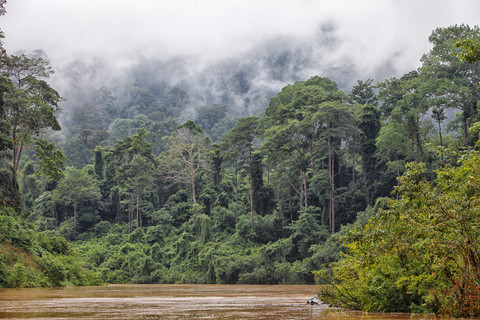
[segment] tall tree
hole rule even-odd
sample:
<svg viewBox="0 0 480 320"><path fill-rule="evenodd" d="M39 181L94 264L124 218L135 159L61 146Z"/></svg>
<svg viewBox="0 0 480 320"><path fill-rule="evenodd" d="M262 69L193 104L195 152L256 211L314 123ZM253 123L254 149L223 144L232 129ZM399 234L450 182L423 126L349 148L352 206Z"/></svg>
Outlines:
<svg viewBox="0 0 480 320"><path fill-rule="evenodd" d="M253 197L253 187L252 164L253 161L252 156L254 150L253 147L253 141L256 135L256 130L258 123L258 117L253 116L237 119L237 126L230 130L230 131L225 137L225 142L227 146L227 153L230 158L238 159L238 162L242 162L247 164L249 181L250 216L251 224L253 227L253 214L254 210ZM235 172L235 180L237 181L237 173ZM236 183L236 189L238 190L237 182Z"/></svg>
<svg viewBox="0 0 480 320"><path fill-rule="evenodd" d="M378 165L376 141L381 128L380 117L380 110L371 105L365 105L362 110L360 116L359 128L361 132L360 145L360 154L362 158L362 173L363 187L366 200L366 203L372 205L375 198L377 186L379 183Z"/></svg>
<svg viewBox="0 0 480 320"><path fill-rule="evenodd" d="M167 145L165 168L173 179L179 180L186 182L190 185L193 204L197 205L196 179L202 169L206 169L209 165L207 147L210 141L204 134L202 129L192 121L189 120L178 127L176 131L171 136L166 137Z"/></svg>
<svg viewBox="0 0 480 320"><path fill-rule="evenodd" d="M373 84L372 86L373 79L367 79L366 81L358 80L356 85L354 85L351 91L348 96L349 103L353 104L357 103L363 105L369 104L374 106L378 106L378 100L375 92Z"/></svg>
<svg viewBox="0 0 480 320"><path fill-rule="evenodd" d="M440 146L443 147L442 130L442 123L446 118L443 107L436 107L432 109L432 113L431 117L436 121L438 126L438 130L440 142Z"/></svg>
<svg viewBox="0 0 480 320"><path fill-rule="evenodd" d="M11 129L3 96L7 92L11 91L13 84L8 78L0 77L0 196L4 205L8 205L19 208L20 204L20 198L18 184L15 178L15 174L13 169L12 160L13 141L11 133Z"/></svg>
<svg viewBox="0 0 480 320"><path fill-rule="evenodd" d="M329 203L328 216L330 232L334 233L336 229L336 212L335 203L336 187L335 183L336 177L340 172L340 168L336 166L341 147L348 137L350 137L356 129L355 126L356 120L353 111L342 101L323 102L314 116L319 128L321 128L319 132L319 138L317 142L317 152L321 155L326 155L329 184Z"/></svg>
<svg viewBox="0 0 480 320"><path fill-rule="evenodd" d="M456 25L445 28L436 28L429 37L429 41L433 46L432 50L421 58L422 66L419 70L421 75L424 79L437 80L438 85L437 96L450 98L445 107L461 110L462 132L465 144L468 142L468 128L474 122L477 111L477 102L479 98L479 94L476 86L480 83L480 62L476 62L475 60L462 62L458 57L463 52L457 47L455 47L455 43L464 39L470 39L470 41L480 41L480 30L479 26L471 27L463 25ZM474 143L474 139L469 142Z"/></svg>
<svg viewBox="0 0 480 320"><path fill-rule="evenodd" d="M142 221L140 211L141 200L143 195L147 191L153 186L154 178L154 173L155 167L148 159L141 155L136 154L129 163L121 168L119 175L120 184L133 201L129 202L134 204L136 213L136 227L138 228L142 225ZM132 216L129 214L128 220L129 224L129 231L132 232ZM129 213L133 211L129 208L128 208Z"/></svg>
<svg viewBox="0 0 480 320"><path fill-rule="evenodd" d="M406 157L408 162L414 160L420 162L425 162L424 141L425 129L424 122L425 124L424 116L427 112L429 108L428 99L429 86L423 77L421 77L417 71L413 71L404 75L399 79L393 78L379 85L381 88L379 95L384 104L388 104L388 127L393 128L400 134L405 135L402 140L408 140L409 146L408 155L404 153L401 157ZM389 149L392 147L387 145L384 146Z"/></svg>
<svg viewBox="0 0 480 320"><path fill-rule="evenodd" d="M10 123L13 143L13 156L12 160L15 180L18 172L22 152L31 142L31 138L37 135L44 129L60 130L60 126L54 114L58 107L61 98L57 91L50 87L48 83L37 78L48 78L53 72L48 62L42 58L29 58L25 55L17 56L12 55L10 56L4 55L1 60L1 64L0 68L2 75L12 80L14 86L4 94L4 101L8 119Z"/></svg>
<svg viewBox="0 0 480 320"><path fill-rule="evenodd" d="M282 170L282 177L286 177L287 182L298 196L299 208L308 207L308 183L310 176L316 176L318 170L315 166L315 147L321 127L314 115L322 103L329 101L344 101L345 97L344 93L339 91L336 83L327 78L315 76L305 81L301 81L283 88L277 96L271 99L264 116L259 122L259 131L265 140L264 147L268 154L267 162L277 162L277 170Z"/></svg>
<svg viewBox="0 0 480 320"><path fill-rule="evenodd" d="M290 185L299 196L299 205L300 209L308 207L308 198L307 173L309 166L312 171L314 166L312 149L314 138L314 129L315 125L311 122L311 118L308 114L304 114L302 121L294 119L285 124L281 124L271 127L264 132L263 136L265 140L263 148L267 153L270 159L274 161L281 166Z"/></svg>
<svg viewBox="0 0 480 320"><path fill-rule="evenodd" d="M101 195L100 190L94 177L87 172L88 167L81 169L77 169L73 167L67 167L64 172L64 176L53 193L53 198L55 202L60 202L66 204L71 204L73 207L73 217L74 225L73 236L76 237L78 230L78 206L80 202L96 202L101 199Z"/></svg>

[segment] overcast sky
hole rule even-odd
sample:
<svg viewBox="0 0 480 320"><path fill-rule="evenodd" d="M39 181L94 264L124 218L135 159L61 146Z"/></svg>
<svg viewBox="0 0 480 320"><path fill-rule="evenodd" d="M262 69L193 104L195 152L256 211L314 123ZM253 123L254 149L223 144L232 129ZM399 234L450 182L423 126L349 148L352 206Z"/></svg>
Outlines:
<svg viewBox="0 0 480 320"><path fill-rule="evenodd" d="M43 49L51 60L53 67L82 56L100 56L120 65L138 56L164 58L182 55L209 59L227 57L243 52L265 41L280 36L291 36L303 39L314 38L322 25L329 24L335 27L334 33L339 41L337 49L339 56L347 54L355 63L367 66L382 62L395 56L394 66L404 73L418 67L421 55L429 50L428 37L434 28L463 23L473 25L480 24L480 0L353 0L349 1L303 0L84 0L8 0L6 16L0 18L0 28L6 33L5 46L9 54L21 50L31 51L37 49Z"/></svg>

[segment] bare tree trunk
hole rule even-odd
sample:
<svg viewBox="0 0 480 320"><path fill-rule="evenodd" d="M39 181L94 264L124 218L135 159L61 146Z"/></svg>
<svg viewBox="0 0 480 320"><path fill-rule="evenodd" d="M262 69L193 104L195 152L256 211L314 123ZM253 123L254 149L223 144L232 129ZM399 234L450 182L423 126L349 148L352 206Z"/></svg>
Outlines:
<svg viewBox="0 0 480 320"><path fill-rule="evenodd" d="M195 204L197 203L196 199L195 182L195 174L193 170L192 169L191 176L191 186L192 192L193 204Z"/></svg>

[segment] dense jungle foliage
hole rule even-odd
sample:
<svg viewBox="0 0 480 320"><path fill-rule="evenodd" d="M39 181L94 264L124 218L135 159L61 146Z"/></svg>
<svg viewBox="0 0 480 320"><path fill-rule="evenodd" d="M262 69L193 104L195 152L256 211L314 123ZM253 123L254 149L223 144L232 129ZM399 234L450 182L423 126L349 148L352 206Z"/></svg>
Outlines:
<svg viewBox="0 0 480 320"><path fill-rule="evenodd" d="M242 283L265 284L292 283L322 283L321 299L336 305L362 310L435 312L463 316L480 316L480 264L478 200L479 159L475 144L478 138L480 66L478 59L479 28L462 25L435 29L429 39L433 49L421 58L422 67L407 74L375 83L373 79L359 80L355 86L341 91L333 80L319 76L285 86L260 114L232 117L233 101L226 99L197 107L191 120L185 119L183 106L189 99L188 86L150 80L131 85L125 103L119 104L109 88L102 87L89 94L87 101L67 110L69 117L62 130L55 114L64 99L45 80L53 72L45 58L1 53L0 104L0 193L0 287L91 285L106 283ZM241 92L247 83L237 78L230 82L231 90Z"/></svg>

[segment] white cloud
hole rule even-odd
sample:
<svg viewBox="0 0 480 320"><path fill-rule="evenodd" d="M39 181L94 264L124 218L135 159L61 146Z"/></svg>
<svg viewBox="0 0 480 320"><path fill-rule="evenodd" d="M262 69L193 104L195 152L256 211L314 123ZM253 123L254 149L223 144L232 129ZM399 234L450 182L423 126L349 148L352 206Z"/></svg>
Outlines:
<svg viewBox="0 0 480 320"><path fill-rule="evenodd" d="M268 39L283 35L314 41L321 24L330 23L334 25L339 44L327 60L334 64L341 64L344 58L362 67L367 73L395 57L390 63L401 70L407 71L418 66L421 54L429 50L428 36L435 27L464 23L473 25L479 22L480 0L459 0L454 2L449 0L350 0L346 1L304 0L140 0L133 1L118 0L10 0L7 4L7 15L0 18L0 26L6 33L5 45L8 51L44 49L55 66L82 56L99 56L118 63L137 56L168 58L176 55L197 56L207 58L226 57L249 49Z"/></svg>

